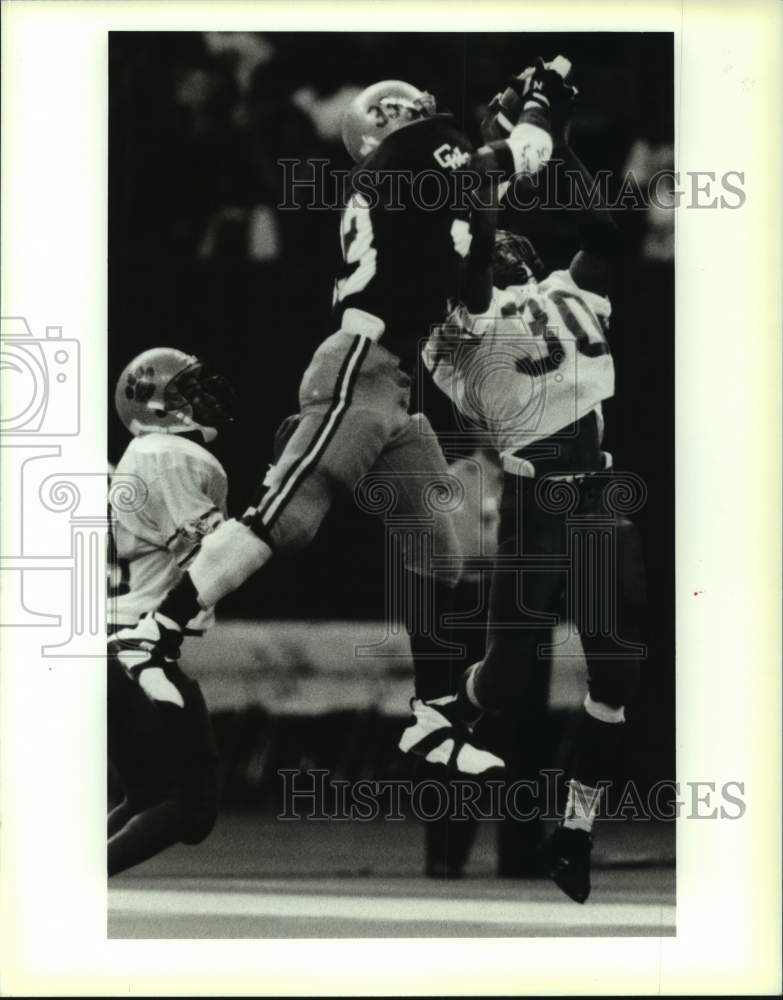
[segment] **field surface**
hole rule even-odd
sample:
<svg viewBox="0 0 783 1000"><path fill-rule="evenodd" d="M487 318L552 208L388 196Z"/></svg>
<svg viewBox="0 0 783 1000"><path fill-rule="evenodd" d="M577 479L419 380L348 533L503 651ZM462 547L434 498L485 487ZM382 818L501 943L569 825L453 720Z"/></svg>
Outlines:
<svg viewBox="0 0 783 1000"><path fill-rule="evenodd" d="M177 847L110 882L108 929L111 938L217 938L635 936L667 936L675 933L674 825L604 823L597 831L592 895L583 907L571 901L546 880L501 879L495 876L495 831L492 823L482 824L464 879L434 880L423 877L424 827L415 821L388 822L281 821L264 812L222 816L212 836L199 847Z"/></svg>

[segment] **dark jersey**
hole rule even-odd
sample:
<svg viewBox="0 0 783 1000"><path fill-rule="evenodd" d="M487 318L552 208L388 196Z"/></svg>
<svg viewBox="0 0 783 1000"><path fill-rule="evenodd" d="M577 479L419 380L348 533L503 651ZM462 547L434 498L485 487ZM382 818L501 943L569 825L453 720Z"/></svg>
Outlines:
<svg viewBox="0 0 783 1000"><path fill-rule="evenodd" d="M461 278L470 243L468 198L461 194L457 176L474 162L474 148L450 115L437 115L414 122L391 134L352 175L347 206L343 211L340 230L343 264L335 282L334 297L335 322L341 326L347 309L359 309L381 320L385 328L379 342L399 358L404 368L412 368L431 325L442 320L449 297L460 297Z"/></svg>

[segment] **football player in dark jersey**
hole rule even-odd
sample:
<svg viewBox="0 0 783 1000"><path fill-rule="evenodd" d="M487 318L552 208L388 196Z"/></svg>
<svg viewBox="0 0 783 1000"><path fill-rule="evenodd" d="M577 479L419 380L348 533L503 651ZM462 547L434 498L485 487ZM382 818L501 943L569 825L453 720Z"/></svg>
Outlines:
<svg viewBox="0 0 783 1000"><path fill-rule="evenodd" d="M482 213L465 194L486 190L516 174L535 174L551 155L550 110L569 100L573 89L564 81L571 64L560 56L549 65L539 61L514 80L498 102L498 122L505 135L475 150L450 115L441 112L432 96L402 81L383 81L362 91L344 117L343 136L347 149L358 162L340 227L344 260L333 291L336 332L319 345L299 388L300 417L280 456L267 475L262 496L240 520L228 520L206 539L188 572L155 612L118 636L115 645L118 655L155 658L199 608L213 606L276 555L297 550L311 541L336 495L351 495L367 474L379 475L391 494L394 514L427 524L431 541L406 554L404 590L415 599L404 600L413 656L416 694L411 722L400 739L400 750L468 775L486 775L502 766L500 759L475 746L457 711L450 668L436 624L448 613L462 563L450 514L433 499L433 489L450 487L446 464L428 421L422 414L409 414L411 371L430 324L439 321L449 297L461 294L471 237L494 225L494 212Z"/></svg>

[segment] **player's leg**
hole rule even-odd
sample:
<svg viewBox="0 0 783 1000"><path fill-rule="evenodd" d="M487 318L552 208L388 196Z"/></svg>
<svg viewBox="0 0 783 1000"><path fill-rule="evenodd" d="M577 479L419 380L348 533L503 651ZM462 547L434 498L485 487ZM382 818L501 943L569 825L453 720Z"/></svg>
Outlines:
<svg viewBox="0 0 783 1000"><path fill-rule="evenodd" d="M535 480L506 473L503 478L497 551L491 580L486 648L484 658L467 671L460 696L476 715L485 710L498 714L486 724L494 724L499 737L505 736L506 782L516 784L515 807L531 819L508 819L503 823L501 872L514 876L533 875L541 869L538 854L542 832L541 823L536 814L541 805L542 730L546 716L552 660L548 651L565 576L555 563L564 546L563 515L541 510L535 499Z"/></svg>
<svg viewBox="0 0 783 1000"><path fill-rule="evenodd" d="M427 700L453 694L455 679L452 675L453 647L446 619L453 611L454 592L462 572L462 556L451 513L460 500L460 485L450 473L434 432L426 417L418 413L410 417L404 430L382 452L369 475L359 485L357 501L365 507L380 496L390 535L387 546L385 572L390 592L400 594L404 623L410 636L416 697ZM362 502L365 493L369 502Z"/></svg>
<svg viewBox="0 0 783 1000"><path fill-rule="evenodd" d="M107 821L107 835L109 837L118 832L133 815L132 805L126 796L122 801L113 808L109 813Z"/></svg>
<svg viewBox="0 0 783 1000"><path fill-rule="evenodd" d="M240 521L228 520L207 536L191 566L151 617L143 619L128 642L147 639L154 647L170 638L167 628L175 635L201 608L213 606L269 561L274 553L292 551L307 544L316 532L338 490L351 491L356 480L373 465L386 443L406 422L410 383L393 355L369 339L340 332L327 339L317 350L300 386L300 419L281 456L266 478L263 496Z"/></svg>
<svg viewBox="0 0 783 1000"><path fill-rule="evenodd" d="M174 779L169 764L165 734L157 708L139 685L115 659L107 660L107 742L109 759L117 774L124 793L124 799L111 813L108 820L107 868L110 876L150 857L180 838L179 818L173 816L171 807L159 808L169 801L174 789Z"/></svg>
<svg viewBox="0 0 783 1000"><path fill-rule="evenodd" d="M166 671L167 676L182 694L184 704L182 710L171 704L161 706L167 725L176 738L172 753L175 763L178 797L183 810L182 842L192 845L200 843L211 833L217 820L219 797L219 757L208 709L200 685L185 673L178 664L169 664Z"/></svg>
<svg viewBox="0 0 783 1000"><path fill-rule="evenodd" d="M626 657L622 655L620 643L642 649L645 637L646 593L640 543L634 526L624 519L617 526L617 559L615 592L603 594L618 611L607 631L597 631L583 622L578 622L588 670L588 692L583 709L580 731L575 747L573 779L589 786L596 786L601 781L612 780L617 776L618 766L626 757L626 731L625 710L635 697L639 682L641 654L630 648Z"/></svg>
<svg viewBox="0 0 783 1000"><path fill-rule="evenodd" d="M460 485L450 473L432 427L421 413L408 418L405 428L385 447L370 475L359 484L358 501L365 492L373 498L383 497L383 507L389 529L393 534L386 549L392 560L385 567L387 586L402 597L401 615L411 642L415 690L412 719L401 736L400 749L437 766L444 766L462 775L491 776L504 766L501 759L477 746L465 724L456 693L457 679L454 675L454 646L448 620L454 609L454 592L462 570L462 556L451 512L461 499Z"/></svg>
<svg viewBox="0 0 783 1000"><path fill-rule="evenodd" d="M486 652L482 661L471 668L464 679L463 694L475 712L505 710L524 714L532 701L540 708L537 691L548 679L550 659L545 649L551 642L552 627L557 621L556 610L559 596L565 582L565 574L556 564L557 557L563 554L564 532L562 513L541 510L535 495L535 479L504 473L497 548L491 580Z"/></svg>
<svg viewBox="0 0 783 1000"><path fill-rule="evenodd" d="M364 344L357 344L357 364L364 362L352 381L347 377L351 368L335 380L342 388L338 398L324 402L320 391L306 378L303 383L301 416L295 431L286 445L280 460L273 466L265 481L265 491L258 504L245 515L244 521L277 552L291 552L306 547L316 533L336 495L350 496L357 481L374 467L387 443L407 424L408 382L397 382L376 344L357 337Z"/></svg>
<svg viewBox="0 0 783 1000"><path fill-rule="evenodd" d="M184 824L182 805L177 798L170 798L133 812L131 817L118 832L109 838L107 858L108 873L110 877L148 860L181 840Z"/></svg>
<svg viewBox="0 0 783 1000"><path fill-rule="evenodd" d="M211 832L216 819L218 798L217 751L206 705L199 685L176 664L166 664L165 679L180 696L179 701L152 702L136 681L110 660L110 743L113 753L112 759L126 792L125 800L111 813L109 820L108 871L112 875L145 861L178 842L199 843ZM116 700L119 691L123 701ZM118 728L121 720L126 728Z"/></svg>
<svg viewBox="0 0 783 1000"><path fill-rule="evenodd" d="M117 775L131 809L139 804L145 805L166 798L171 790L173 778L166 761L165 738L154 704L120 663L110 657L107 662L107 739L108 757ZM119 823L120 813L113 823Z"/></svg>
<svg viewBox="0 0 783 1000"><path fill-rule="evenodd" d="M183 708L171 702L154 703L116 661L109 659L108 726L110 759L117 772L126 797L109 815L108 826L107 866L110 877L148 859L179 841L191 841L192 820L188 797L183 795L178 763L184 758L194 765L189 781L195 781L203 769L201 740L194 739L194 726L188 701ZM208 832L201 823L202 838ZM216 809L216 792L212 809Z"/></svg>
<svg viewBox="0 0 783 1000"><path fill-rule="evenodd" d="M588 670L588 693L581 711L569 773L569 789L565 815L550 844L553 877L562 890L578 902L585 902L590 892L590 856L593 824L600 806L603 784L616 778L620 764L626 757L627 733L625 708L632 701L638 687L640 659L639 652L630 647L642 640L646 597L640 545L631 522L623 521L617 523L615 565L601 568L588 567L583 579L572 581L580 588L590 586L594 609L589 621L584 609L589 605L578 597L575 601L576 616ZM601 494L605 479L595 480L589 478L582 483L579 513L588 529L590 512L601 513ZM596 628L594 623L605 618L609 627ZM608 601L615 614L600 605ZM628 656L622 656L623 643L628 649Z"/></svg>
<svg viewBox="0 0 783 1000"><path fill-rule="evenodd" d="M536 814L541 805L540 772L542 764L542 727L546 716L551 668L552 626L557 622L566 576L560 564L565 553L564 517L561 511L543 509L538 500L534 478L504 473L497 549L491 581L486 648L484 658L470 669L462 680L460 698L474 717L486 710L498 713L493 724L505 733L506 782L518 783L514 801L516 809L533 817L524 821L508 819L503 826L501 871L508 876L530 876L542 872L538 853L542 826Z"/></svg>
<svg viewBox="0 0 783 1000"><path fill-rule="evenodd" d="M464 695L476 711L491 710L482 720L483 727L491 727L505 759L507 788L513 786L513 813L508 812L498 830L498 873L505 877L522 878L539 877L543 873L539 853L544 830L540 814L545 801L541 770L549 762L545 759L546 731L552 663L549 649L560 610L565 574L556 564L564 546L563 516L540 510L536 500L534 479L504 473L496 554L490 586L487 637L484 657L466 673Z"/></svg>

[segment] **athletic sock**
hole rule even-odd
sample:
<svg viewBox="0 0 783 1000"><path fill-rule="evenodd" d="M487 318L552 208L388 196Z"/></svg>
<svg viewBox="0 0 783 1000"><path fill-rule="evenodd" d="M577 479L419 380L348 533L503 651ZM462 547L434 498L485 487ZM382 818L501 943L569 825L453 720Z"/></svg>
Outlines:
<svg viewBox="0 0 783 1000"><path fill-rule="evenodd" d="M171 619L178 624L181 629L185 628L188 622L198 614L202 609L197 592L189 573L185 572L176 585L170 590L157 610L161 614Z"/></svg>
<svg viewBox="0 0 783 1000"><path fill-rule="evenodd" d="M569 783L569 790L563 826L569 829L577 829L588 833L591 832L594 820L600 805L602 789L586 785L573 778Z"/></svg>
<svg viewBox="0 0 783 1000"><path fill-rule="evenodd" d="M480 666L480 662L472 665L459 677L457 691L455 712L464 721L471 724L477 721L485 710L478 701L475 693L474 684L475 673Z"/></svg>

